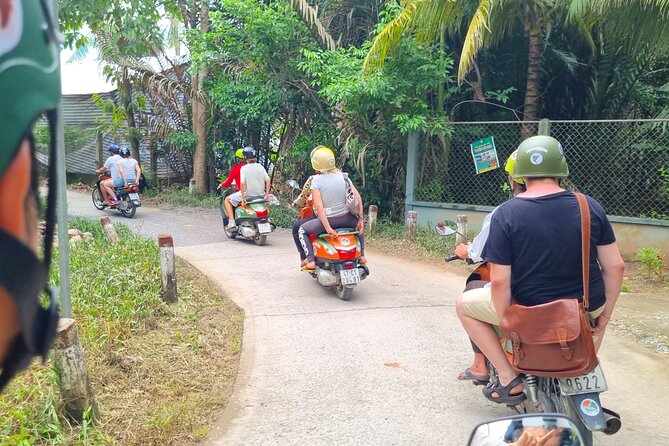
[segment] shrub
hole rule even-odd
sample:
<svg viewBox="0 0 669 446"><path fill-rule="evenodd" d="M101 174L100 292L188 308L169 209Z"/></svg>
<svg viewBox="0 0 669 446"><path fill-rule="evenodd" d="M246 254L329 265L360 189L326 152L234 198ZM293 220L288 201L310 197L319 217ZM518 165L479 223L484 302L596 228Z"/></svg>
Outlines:
<svg viewBox="0 0 669 446"><path fill-rule="evenodd" d="M659 279L663 279L663 271L665 264L664 256L658 248L645 248L641 247L635 258L642 263L642 267L645 271L648 279L655 277Z"/></svg>

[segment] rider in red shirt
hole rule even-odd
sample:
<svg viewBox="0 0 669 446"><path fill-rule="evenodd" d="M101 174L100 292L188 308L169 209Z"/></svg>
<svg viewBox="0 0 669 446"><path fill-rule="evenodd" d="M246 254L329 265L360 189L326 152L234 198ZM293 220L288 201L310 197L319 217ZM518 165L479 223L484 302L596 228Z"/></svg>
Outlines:
<svg viewBox="0 0 669 446"><path fill-rule="evenodd" d="M241 181L240 177L240 173L241 169L245 164L243 153L243 149L239 148L235 153L238 164L232 167L226 180L219 185L219 188L226 188L231 186L233 181L235 182L235 191L240 190Z"/></svg>

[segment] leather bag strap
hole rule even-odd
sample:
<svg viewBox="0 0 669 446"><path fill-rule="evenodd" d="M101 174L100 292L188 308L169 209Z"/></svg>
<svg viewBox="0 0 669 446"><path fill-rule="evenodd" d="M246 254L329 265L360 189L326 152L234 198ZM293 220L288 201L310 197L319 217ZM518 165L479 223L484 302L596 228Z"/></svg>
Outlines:
<svg viewBox="0 0 669 446"><path fill-rule="evenodd" d="M587 200L583 194L579 193L574 193L578 201L579 205L581 225L582 247L582 266L583 288L583 306L587 313L589 306L589 283L590 251L591 223L590 212Z"/></svg>

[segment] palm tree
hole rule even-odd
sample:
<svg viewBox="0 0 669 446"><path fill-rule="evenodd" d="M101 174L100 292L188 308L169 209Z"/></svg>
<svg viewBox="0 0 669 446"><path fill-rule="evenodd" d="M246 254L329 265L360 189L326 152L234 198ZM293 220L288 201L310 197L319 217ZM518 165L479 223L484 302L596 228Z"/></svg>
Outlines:
<svg viewBox="0 0 669 446"><path fill-rule="evenodd" d="M397 49L400 40L405 33L414 34L416 39L425 43L439 40L445 32L453 36L465 34L458 70L458 81L462 82L470 70L474 69L479 84L480 78L475 61L477 55L484 49L494 47L518 29L523 29L528 41L528 59L524 107L524 121L538 120L540 107L541 63L545 48L545 40L550 34L552 22L561 13L569 28L574 31L595 50L596 46L595 37L598 32L623 36L630 50L649 44L657 51L666 51L669 47L669 0L479 0L477 5L465 0L402 0L402 11L377 35L365 60L363 69L367 72L374 70L383 64L389 52Z"/></svg>

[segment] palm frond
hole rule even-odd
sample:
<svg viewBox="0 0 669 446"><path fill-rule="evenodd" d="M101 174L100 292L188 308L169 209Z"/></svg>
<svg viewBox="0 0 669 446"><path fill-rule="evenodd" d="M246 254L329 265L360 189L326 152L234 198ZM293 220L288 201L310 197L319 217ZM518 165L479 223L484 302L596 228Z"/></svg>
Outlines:
<svg viewBox="0 0 669 446"><path fill-rule="evenodd" d="M337 47L335 41L331 35L326 29L318 17L318 8L310 6L307 0L291 0L290 2L294 9L302 20L308 27L318 42L320 47L325 50L333 50Z"/></svg>
<svg viewBox="0 0 669 446"><path fill-rule="evenodd" d="M475 58L479 51L483 48L484 42L484 37L486 33L490 33L489 20L491 9L491 4L490 0L481 0L468 28L461 54L458 70L458 81L462 82L466 74L471 68Z"/></svg>
<svg viewBox="0 0 669 446"><path fill-rule="evenodd" d="M375 37L371 47L363 63L363 72L370 73L382 67L385 62L388 52L398 46L402 34L412 20L418 4L420 0L416 1L407 1L399 15L395 18Z"/></svg>

